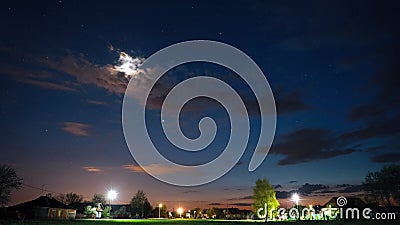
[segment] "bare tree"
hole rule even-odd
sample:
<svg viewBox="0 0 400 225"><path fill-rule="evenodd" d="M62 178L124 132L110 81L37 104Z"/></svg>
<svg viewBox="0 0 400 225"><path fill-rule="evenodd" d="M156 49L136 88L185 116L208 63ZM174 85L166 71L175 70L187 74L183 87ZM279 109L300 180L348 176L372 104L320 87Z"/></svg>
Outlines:
<svg viewBox="0 0 400 225"><path fill-rule="evenodd" d="M15 189L18 190L21 188L23 179L18 176L15 170L15 169L8 165L0 165L0 207L4 206L8 204L10 200L11 190Z"/></svg>

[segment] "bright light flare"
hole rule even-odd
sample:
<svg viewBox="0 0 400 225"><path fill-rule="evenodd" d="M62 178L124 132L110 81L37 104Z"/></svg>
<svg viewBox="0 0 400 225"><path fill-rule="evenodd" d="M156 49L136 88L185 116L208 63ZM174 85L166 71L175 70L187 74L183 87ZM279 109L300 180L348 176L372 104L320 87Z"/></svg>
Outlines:
<svg viewBox="0 0 400 225"><path fill-rule="evenodd" d="M111 200L114 200L117 196L118 195L116 191L112 190L110 190L107 194L107 198Z"/></svg>
<svg viewBox="0 0 400 225"><path fill-rule="evenodd" d="M183 208L180 207L177 209L177 213L181 216L183 212Z"/></svg>
<svg viewBox="0 0 400 225"><path fill-rule="evenodd" d="M292 195L292 199L295 203L296 202L297 205L300 199L299 195L296 193Z"/></svg>

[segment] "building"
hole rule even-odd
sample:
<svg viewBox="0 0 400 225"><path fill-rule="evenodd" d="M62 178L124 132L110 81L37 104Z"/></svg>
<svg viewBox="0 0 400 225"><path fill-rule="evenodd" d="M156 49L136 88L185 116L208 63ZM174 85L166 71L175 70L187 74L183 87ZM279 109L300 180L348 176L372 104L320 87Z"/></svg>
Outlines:
<svg viewBox="0 0 400 225"><path fill-rule="evenodd" d="M7 217L13 218L17 218L21 219L24 218L47 219L75 219L76 213L76 209L70 206L66 205L59 201L51 197L51 194L46 196L41 196L36 199L26 202L12 206L6 208Z"/></svg>

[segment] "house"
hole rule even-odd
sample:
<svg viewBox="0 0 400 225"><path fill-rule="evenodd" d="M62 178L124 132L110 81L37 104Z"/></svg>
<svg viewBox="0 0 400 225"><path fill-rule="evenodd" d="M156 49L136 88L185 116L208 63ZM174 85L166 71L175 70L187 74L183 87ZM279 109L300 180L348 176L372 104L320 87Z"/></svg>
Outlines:
<svg viewBox="0 0 400 225"><path fill-rule="evenodd" d="M47 219L75 219L76 213L76 209L70 206L66 205L59 201L55 199L51 195L41 196L36 199L26 202L5 208L9 217L16 218L26 218Z"/></svg>

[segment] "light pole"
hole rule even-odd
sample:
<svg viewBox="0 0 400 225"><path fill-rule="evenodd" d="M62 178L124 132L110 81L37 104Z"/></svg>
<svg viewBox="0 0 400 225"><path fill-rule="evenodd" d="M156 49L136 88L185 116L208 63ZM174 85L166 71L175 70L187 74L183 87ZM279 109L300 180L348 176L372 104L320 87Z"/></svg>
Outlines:
<svg viewBox="0 0 400 225"><path fill-rule="evenodd" d="M300 198L298 194L296 193L295 192L292 196L292 200L296 203L297 212L299 217L298 219L300 220L300 214L298 205L299 203Z"/></svg>
<svg viewBox="0 0 400 225"><path fill-rule="evenodd" d="M117 196L117 192L113 190L110 190L109 192L108 190L107 197L109 200L110 212L110 216L111 214L111 208L112 210L111 201L114 200Z"/></svg>
<svg viewBox="0 0 400 225"><path fill-rule="evenodd" d="M159 218L161 218L161 211L162 203L159 203Z"/></svg>

